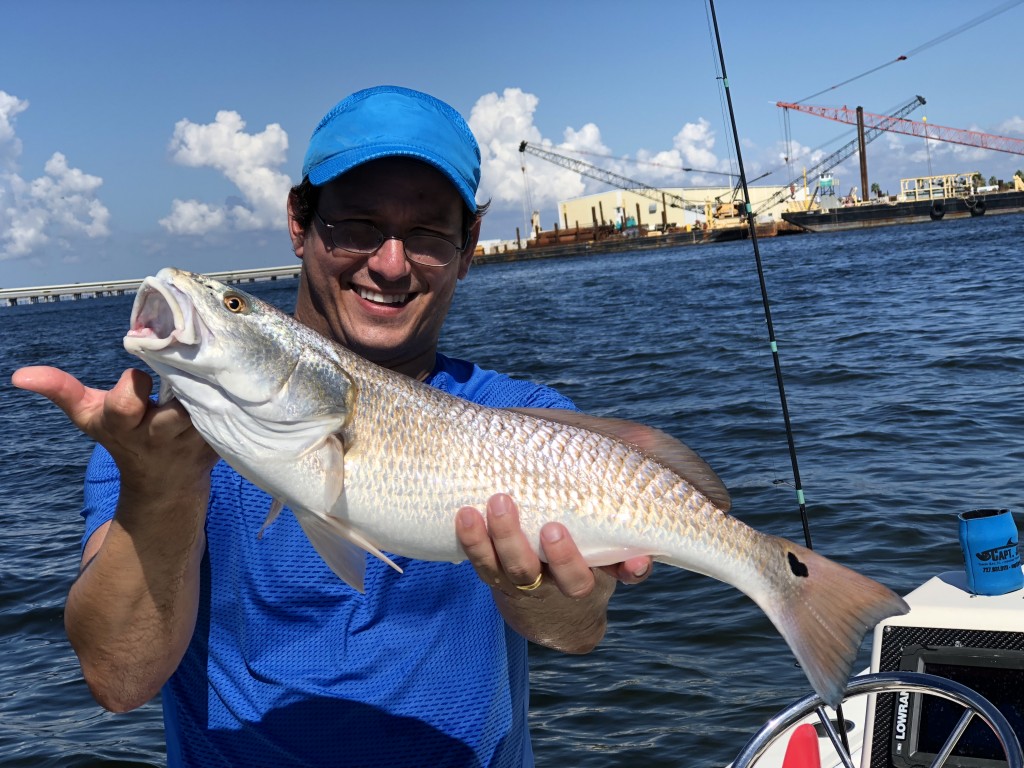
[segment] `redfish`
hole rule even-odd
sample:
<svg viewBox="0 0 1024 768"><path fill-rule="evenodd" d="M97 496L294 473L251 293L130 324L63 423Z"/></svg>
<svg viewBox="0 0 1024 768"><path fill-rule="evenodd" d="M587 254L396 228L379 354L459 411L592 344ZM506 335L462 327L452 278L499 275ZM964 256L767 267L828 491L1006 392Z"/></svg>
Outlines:
<svg viewBox="0 0 1024 768"><path fill-rule="evenodd" d="M425 560L458 562L466 558L455 536L455 512L464 505L482 507L494 492L508 492L519 506L522 528L543 558L538 532L547 521L563 522L590 566L616 563L637 555L719 579L753 598L786 640L814 688L831 706L839 703L863 636L881 619L908 611L905 601L881 584L785 539L761 533L728 514L730 500L723 483L699 456L669 435L641 424L552 410L493 409L470 403L371 363L238 288L176 269L163 269L139 288L124 345L161 376L161 401L176 396L206 440L234 469L275 498L265 528L286 504L329 567L355 589L362 590L366 551L396 567L384 552Z"/></svg>

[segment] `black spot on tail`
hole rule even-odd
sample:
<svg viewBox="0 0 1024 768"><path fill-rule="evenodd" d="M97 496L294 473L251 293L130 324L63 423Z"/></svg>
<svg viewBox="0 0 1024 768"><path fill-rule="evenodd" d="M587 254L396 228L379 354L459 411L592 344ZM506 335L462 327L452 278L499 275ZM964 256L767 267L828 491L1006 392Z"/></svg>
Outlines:
<svg viewBox="0 0 1024 768"><path fill-rule="evenodd" d="M794 554L790 552L787 556L792 573L796 576L805 578L809 576L808 568Z"/></svg>

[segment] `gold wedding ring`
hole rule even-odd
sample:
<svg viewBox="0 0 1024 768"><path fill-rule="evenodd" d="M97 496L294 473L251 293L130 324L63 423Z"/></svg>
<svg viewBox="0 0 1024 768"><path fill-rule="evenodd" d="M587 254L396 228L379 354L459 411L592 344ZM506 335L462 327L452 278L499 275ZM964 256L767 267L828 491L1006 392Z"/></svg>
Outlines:
<svg viewBox="0 0 1024 768"><path fill-rule="evenodd" d="M527 585L515 585L518 590L525 591L532 591L537 589L541 585L542 581L543 574L544 573L540 572L537 577L531 584Z"/></svg>

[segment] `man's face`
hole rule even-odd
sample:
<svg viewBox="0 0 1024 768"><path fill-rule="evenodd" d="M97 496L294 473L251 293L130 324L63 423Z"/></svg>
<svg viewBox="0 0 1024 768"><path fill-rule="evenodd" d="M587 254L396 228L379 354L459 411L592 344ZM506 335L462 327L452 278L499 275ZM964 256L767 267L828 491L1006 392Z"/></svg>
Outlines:
<svg viewBox="0 0 1024 768"><path fill-rule="evenodd" d="M475 230L466 253L460 251L452 262L443 267L425 266L407 260L401 241L387 238L374 254L353 253L334 247L329 231L315 217L304 233L291 219L292 245L304 264L296 310L297 319L373 362L421 379L432 370L441 327L452 301L457 281L467 273L476 239ZM353 221L374 225L385 237L438 236L461 247L464 239L463 203L456 189L443 174L427 164L408 158L386 158L360 165L322 188L317 213L326 224Z"/></svg>

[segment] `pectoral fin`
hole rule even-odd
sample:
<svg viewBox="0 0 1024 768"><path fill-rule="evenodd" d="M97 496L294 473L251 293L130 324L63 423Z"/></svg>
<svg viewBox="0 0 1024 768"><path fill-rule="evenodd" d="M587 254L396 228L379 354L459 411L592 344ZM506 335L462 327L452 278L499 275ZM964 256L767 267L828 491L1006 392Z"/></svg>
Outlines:
<svg viewBox="0 0 1024 768"><path fill-rule="evenodd" d="M574 411L559 409L514 408L508 409L537 418L589 430L626 443L665 465L687 481L721 510L728 511L732 504L727 489L712 469L697 453L666 433L654 428L627 420L597 417Z"/></svg>
<svg viewBox="0 0 1024 768"><path fill-rule="evenodd" d="M345 472L345 453L342 441L335 435L329 435L317 446L304 454L300 459L314 464L313 475L324 478L324 493L322 502L322 508L327 511L334 507L344 492Z"/></svg>
<svg viewBox="0 0 1024 768"><path fill-rule="evenodd" d="M304 461L315 465L311 476L319 476L323 478L323 498L320 506L325 510L331 509L337 502L344 490L344 452L341 441L335 435L329 435L315 446L307 450L299 456L300 461ZM284 506L282 499L274 498L267 515L257 535L261 539L265 531L277 518Z"/></svg>

